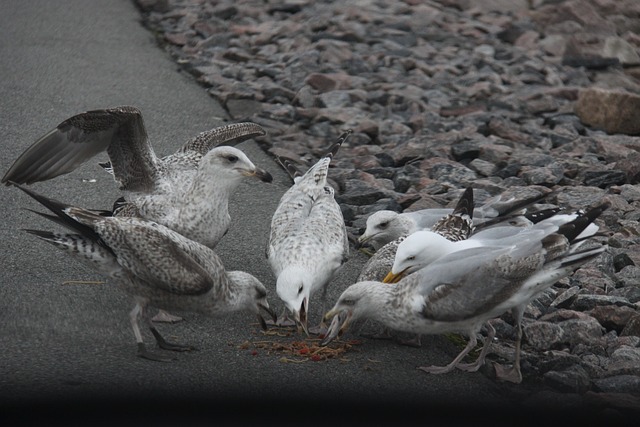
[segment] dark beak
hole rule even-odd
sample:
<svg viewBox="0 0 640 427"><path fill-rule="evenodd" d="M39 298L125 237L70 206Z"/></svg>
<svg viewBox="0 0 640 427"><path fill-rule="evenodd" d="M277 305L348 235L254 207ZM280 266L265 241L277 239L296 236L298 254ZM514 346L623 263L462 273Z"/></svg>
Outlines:
<svg viewBox="0 0 640 427"><path fill-rule="evenodd" d="M267 171L263 169L257 168L256 168L255 172L252 174L259 179L264 182L270 183L274 180L273 179L272 175Z"/></svg>
<svg viewBox="0 0 640 427"><path fill-rule="evenodd" d="M324 316L323 320L326 322L331 319L332 319L324 338L320 345L325 346L327 345L336 338L341 336L348 327L348 322L351 317L351 312L344 310L337 313L329 312Z"/></svg>
<svg viewBox="0 0 640 427"><path fill-rule="evenodd" d="M265 330L268 328L266 322L263 317L260 313L260 310L264 311L273 321L273 323L276 323L277 319L277 315L276 314L271 308L266 305L262 304L258 304L259 311L257 315L259 323L260 323L262 329Z"/></svg>

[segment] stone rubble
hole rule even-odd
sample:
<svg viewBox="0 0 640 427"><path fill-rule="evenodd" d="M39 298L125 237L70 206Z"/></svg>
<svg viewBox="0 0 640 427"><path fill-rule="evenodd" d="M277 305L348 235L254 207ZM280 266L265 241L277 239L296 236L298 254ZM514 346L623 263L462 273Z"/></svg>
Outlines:
<svg viewBox="0 0 640 427"><path fill-rule="evenodd" d="M558 391L600 396L601 401L640 396L640 4L635 0L356 0L347 2L302 0L136 0L144 22L175 60L221 103L234 121L251 120L266 127L268 135L258 141L268 153L305 166L314 163L340 132L350 127L355 132L336 158L330 176L352 238L363 232L367 215L381 209L404 211L453 205L466 186L473 185L476 204L505 191L517 196L537 186L555 190L539 208L555 206L576 210L605 199L613 205L598 221L610 250L603 256L561 281L529 306L524 320L523 373L526 381L538 381ZM499 321L494 356L503 362L513 354L514 322L505 314Z"/></svg>

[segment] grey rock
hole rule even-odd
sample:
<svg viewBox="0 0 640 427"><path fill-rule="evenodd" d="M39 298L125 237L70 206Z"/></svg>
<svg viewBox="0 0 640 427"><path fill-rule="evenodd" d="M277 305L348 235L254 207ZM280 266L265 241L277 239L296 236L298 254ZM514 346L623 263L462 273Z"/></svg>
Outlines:
<svg viewBox="0 0 640 427"><path fill-rule="evenodd" d="M548 385L563 392L581 394L590 389L591 383L588 373L579 365L574 365L562 371L549 371L543 374L544 382Z"/></svg>

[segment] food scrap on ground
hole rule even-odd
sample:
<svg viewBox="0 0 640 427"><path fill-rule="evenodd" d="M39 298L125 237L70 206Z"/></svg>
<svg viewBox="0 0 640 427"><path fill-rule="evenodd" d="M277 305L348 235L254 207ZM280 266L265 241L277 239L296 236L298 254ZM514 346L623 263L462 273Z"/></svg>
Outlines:
<svg viewBox="0 0 640 427"><path fill-rule="evenodd" d="M292 329L280 328L274 328L267 331L260 331L263 335L273 337L273 339L248 340L240 344L239 348L250 350L252 355L258 355L261 350L269 354L282 354L279 360L284 363L301 363L309 360L314 361L321 361L331 359L337 359L343 361L350 361L344 354L362 342L358 340L350 340L346 341L336 340L325 346L321 346L320 343L323 337L321 335L316 338L309 337L305 339L290 341L282 338L290 337L296 331Z"/></svg>

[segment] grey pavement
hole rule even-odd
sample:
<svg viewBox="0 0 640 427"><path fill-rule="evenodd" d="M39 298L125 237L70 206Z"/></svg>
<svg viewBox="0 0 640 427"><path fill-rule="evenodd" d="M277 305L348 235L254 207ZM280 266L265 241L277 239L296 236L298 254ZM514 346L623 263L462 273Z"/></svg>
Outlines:
<svg viewBox="0 0 640 427"><path fill-rule="evenodd" d="M422 348L404 347L389 341L365 340L347 355L348 361L333 360L299 363L282 363L278 354L252 354L239 344L261 338L253 317L243 313L215 320L185 313L186 322L158 327L169 337L198 346L200 351L178 354L176 362L163 364L137 358L128 314L134 304L111 284L67 284L66 281L98 281L102 278L52 247L23 232L21 228L52 228L51 224L22 208L37 208L36 204L14 187L0 189L0 206L3 225L0 229L2 269L0 273L0 413L10 414L14 425L63 423L155 422L166 425L240 423L293 422L296 411L306 411L295 420L301 424L376 421L381 410L389 410L396 421L406 425L417 416L420 423L447 422L450 416L458 422L497 420L502 412L511 412L513 398L523 389L496 383L480 373L453 372L447 375L428 375L414 369L419 365L448 363L459 349L442 337L424 337ZM191 77L183 73L140 24L138 12L130 0L94 1L4 0L0 17L0 124L3 136L0 169L2 175L25 148L61 121L82 111L126 104L140 107L157 154L168 154L197 133L219 125L227 119L226 113ZM257 276L269 287L271 304L280 310L273 277L263 255L271 216L289 181L285 173L254 141L239 145L254 162L274 174L274 183L246 182L232 200L232 228L217 249L228 269L243 269ZM119 194L112 179L96 165L102 156L70 174L32 186L36 191L66 202L92 208L109 208ZM330 287L329 304L356 278L365 257L356 251ZM403 413L404 408L425 412Z"/></svg>

